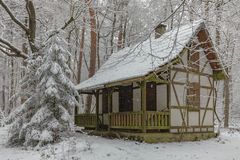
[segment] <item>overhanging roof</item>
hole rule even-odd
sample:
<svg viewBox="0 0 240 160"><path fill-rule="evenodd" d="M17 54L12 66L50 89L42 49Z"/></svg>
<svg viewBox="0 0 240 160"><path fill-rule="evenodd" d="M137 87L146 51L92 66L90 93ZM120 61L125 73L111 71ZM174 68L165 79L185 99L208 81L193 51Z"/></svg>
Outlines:
<svg viewBox="0 0 240 160"><path fill-rule="evenodd" d="M164 34L158 39L153 39L151 38L143 42L130 47L125 48L117 52L112 54L108 60L103 64L93 77L92 77L76 86L76 90L91 90L95 89L102 88L107 84L144 76L164 65L168 62L176 58L186 46L190 43L191 39L196 35L199 30L205 27L204 22L200 20L201 21L196 21L191 24L181 26Z"/></svg>

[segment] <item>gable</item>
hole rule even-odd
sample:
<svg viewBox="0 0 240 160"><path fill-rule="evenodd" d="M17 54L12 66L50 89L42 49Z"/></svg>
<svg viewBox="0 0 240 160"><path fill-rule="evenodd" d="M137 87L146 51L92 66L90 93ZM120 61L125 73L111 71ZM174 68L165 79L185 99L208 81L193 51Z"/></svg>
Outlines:
<svg viewBox="0 0 240 160"><path fill-rule="evenodd" d="M213 75L214 79L216 80L220 80L225 78L226 74L219 57L212 43L211 39L208 35L207 29L203 28L196 34L196 37L193 37L192 40L187 47L183 50L181 54L179 54L180 62L174 65L175 67L183 69L190 69L191 71L192 67L194 67L198 69L196 70L200 72L206 74ZM192 62L190 61L196 61L191 65L192 64L188 64Z"/></svg>
<svg viewBox="0 0 240 160"><path fill-rule="evenodd" d="M203 50L205 54L206 60L207 58L208 64L206 65L210 65L211 68L213 73L214 79L218 80L225 79L225 78L227 75L221 61L219 56L216 51L214 47L211 39L208 32L205 28L204 28L200 30L197 35L200 46Z"/></svg>

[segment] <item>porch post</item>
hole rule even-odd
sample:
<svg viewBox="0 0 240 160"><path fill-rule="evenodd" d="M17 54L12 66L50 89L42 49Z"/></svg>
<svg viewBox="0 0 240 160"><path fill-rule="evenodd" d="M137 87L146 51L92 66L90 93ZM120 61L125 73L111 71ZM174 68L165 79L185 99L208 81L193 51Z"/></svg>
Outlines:
<svg viewBox="0 0 240 160"><path fill-rule="evenodd" d="M96 130L99 130L99 90L97 90L95 94L96 100Z"/></svg>
<svg viewBox="0 0 240 160"><path fill-rule="evenodd" d="M144 81L146 80L142 81L141 85L141 89L142 97L141 96L142 100L141 99L142 105L141 103L142 107L141 105L142 113L142 132L145 133L146 133L146 81Z"/></svg>
<svg viewBox="0 0 240 160"><path fill-rule="evenodd" d="M110 87L108 90L108 124L109 122L108 127L108 131L110 131L111 122L111 118L110 115L112 111L112 90Z"/></svg>

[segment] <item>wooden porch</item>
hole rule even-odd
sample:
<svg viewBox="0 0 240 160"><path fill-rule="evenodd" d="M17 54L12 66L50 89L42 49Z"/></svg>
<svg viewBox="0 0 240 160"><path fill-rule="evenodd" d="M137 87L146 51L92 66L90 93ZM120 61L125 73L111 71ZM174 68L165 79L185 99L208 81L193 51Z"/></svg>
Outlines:
<svg viewBox="0 0 240 160"><path fill-rule="evenodd" d="M143 132L146 130L166 130L170 129L170 115L168 111L163 112L157 111L146 111L145 114L143 112L139 111L140 112L124 112L112 113L108 113L108 129L126 129L143 130ZM96 114L79 114L75 116L75 124L78 126L89 128L98 128L102 124L101 120L102 115L98 116L98 120Z"/></svg>

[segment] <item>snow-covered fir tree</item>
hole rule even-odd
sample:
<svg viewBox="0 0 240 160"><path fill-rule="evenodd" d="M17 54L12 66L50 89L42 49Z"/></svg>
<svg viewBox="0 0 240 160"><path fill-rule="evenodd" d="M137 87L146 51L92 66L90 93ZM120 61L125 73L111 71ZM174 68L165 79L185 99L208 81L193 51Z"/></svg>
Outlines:
<svg viewBox="0 0 240 160"><path fill-rule="evenodd" d="M45 51L42 61L41 65L36 69L31 68L31 71L27 72L25 81L24 85L28 83L27 81L36 83L36 88L31 91L31 95L25 103L15 110L9 117L8 122L13 122L10 131L10 135L9 144L23 144L27 146L32 146L43 145L47 143L55 142L60 139L61 133L72 130L73 124L73 115L74 107L78 104L77 100L78 96L77 90L76 92L74 85L69 78L70 70L67 64L67 59L70 55L68 51L64 48L67 48L64 40L60 37L56 35L51 38L46 44ZM36 63L29 63L30 66L34 65Z"/></svg>

